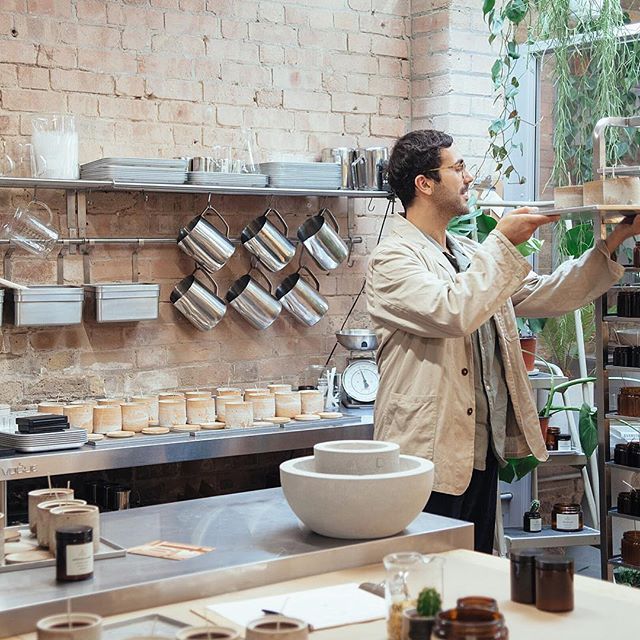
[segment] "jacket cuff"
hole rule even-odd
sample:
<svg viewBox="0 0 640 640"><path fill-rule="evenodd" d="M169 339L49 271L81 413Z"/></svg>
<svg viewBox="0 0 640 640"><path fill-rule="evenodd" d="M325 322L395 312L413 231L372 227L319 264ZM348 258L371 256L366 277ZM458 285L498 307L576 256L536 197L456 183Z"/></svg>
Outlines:
<svg viewBox="0 0 640 640"><path fill-rule="evenodd" d="M494 237L501 249L509 255L517 263L513 266L516 270L516 275L521 278L526 277L528 273L532 270L532 266L522 255L511 241L507 239L503 233L496 229L493 229L489 235L489 238Z"/></svg>
<svg viewBox="0 0 640 640"><path fill-rule="evenodd" d="M624 267L618 263L611 259L610 253L606 245L605 241L601 239L595 243L595 250L603 256L606 261L606 265L610 273L618 280L622 278L625 272Z"/></svg>

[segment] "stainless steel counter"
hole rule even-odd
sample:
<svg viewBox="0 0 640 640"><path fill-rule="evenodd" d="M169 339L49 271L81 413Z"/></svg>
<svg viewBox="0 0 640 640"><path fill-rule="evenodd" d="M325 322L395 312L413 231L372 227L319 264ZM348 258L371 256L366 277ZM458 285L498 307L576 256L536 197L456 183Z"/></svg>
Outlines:
<svg viewBox="0 0 640 640"><path fill-rule="evenodd" d="M214 551L190 560L176 561L133 555L96 562L93 580L76 583L55 583L55 569L50 567L0 575L0 637L29 631L40 617L64 611L69 598L74 611L87 611L108 615L218 594L304 576L377 562L387 553L404 550L432 552L458 548L473 548L473 527L468 523L423 513L401 534L386 539L358 541L328 538L312 533L300 523L289 508L279 488L216 497L104 514L102 518L102 536L126 548L155 540L163 540L215 547Z"/></svg>
<svg viewBox="0 0 640 640"><path fill-rule="evenodd" d="M127 442L101 449L86 445L78 449L30 454L20 454L7 458L0 458L0 512L6 512L6 481L27 478L50 476L66 473L74 473L168 463L310 448L316 443L336 439L371 439L373 435L373 422L371 409L361 410L345 410L345 414L353 417L352 421L335 426L329 419L323 424L292 423L281 427L235 430L224 430L213 433L207 438L188 438L175 442L157 442L150 435L142 442L134 446Z"/></svg>

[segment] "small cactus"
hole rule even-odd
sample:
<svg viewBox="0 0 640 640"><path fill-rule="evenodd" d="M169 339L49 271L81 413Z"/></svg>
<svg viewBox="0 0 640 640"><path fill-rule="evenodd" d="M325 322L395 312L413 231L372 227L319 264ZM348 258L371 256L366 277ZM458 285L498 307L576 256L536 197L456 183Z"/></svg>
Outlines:
<svg viewBox="0 0 640 640"><path fill-rule="evenodd" d="M529 512L532 513L538 513L541 505L539 500L533 500L530 507Z"/></svg>
<svg viewBox="0 0 640 640"><path fill-rule="evenodd" d="M424 588L420 593L418 597L416 609L419 615L426 617L433 617L440 611L442 602L440 595L436 589L432 588Z"/></svg>

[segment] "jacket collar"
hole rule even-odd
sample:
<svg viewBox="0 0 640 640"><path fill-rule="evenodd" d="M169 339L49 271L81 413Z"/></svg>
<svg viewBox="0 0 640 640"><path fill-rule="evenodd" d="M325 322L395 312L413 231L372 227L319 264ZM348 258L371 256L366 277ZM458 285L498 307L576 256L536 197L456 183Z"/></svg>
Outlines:
<svg viewBox="0 0 640 640"><path fill-rule="evenodd" d="M432 238L426 234L404 217L397 215L392 232L410 242L414 243L423 248L433 255L440 265L455 276L456 272L449 260L444 254L444 249ZM462 254L466 253L457 241L453 239L453 237L448 231L446 235L448 246Z"/></svg>

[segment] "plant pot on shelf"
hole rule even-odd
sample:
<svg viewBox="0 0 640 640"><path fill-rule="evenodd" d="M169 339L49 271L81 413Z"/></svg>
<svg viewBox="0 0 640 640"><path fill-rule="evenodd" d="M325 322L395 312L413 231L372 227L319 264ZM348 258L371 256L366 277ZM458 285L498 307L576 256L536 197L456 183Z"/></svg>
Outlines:
<svg viewBox="0 0 640 640"><path fill-rule="evenodd" d="M430 640L433 626L435 621L435 617L420 616L415 608L413 609L407 609L403 611L402 630L402 640Z"/></svg>
<svg viewBox="0 0 640 640"><path fill-rule="evenodd" d="M525 337L520 337L520 345L526 369L529 372L533 371L535 367L535 357L537 340L535 336L529 336Z"/></svg>
<svg viewBox="0 0 640 640"><path fill-rule="evenodd" d="M582 185L573 185L575 186L555 187L554 190L554 204L555 208L569 208L583 206L583 189Z"/></svg>
<svg viewBox="0 0 640 640"><path fill-rule="evenodd" d="M543 440L547 441L546 440L547 435L547 431L549 424L550 416L544 417L539 416L540 427L542 435Z"/></svg>
<svg viewBox="0 0 640 640"><path fill-rule="evenodd" d="M583 201L585 205L636 205L640 203L640 177L630 176L614 177L603 180L596 180L584 183L583 194Z"/></svg>

